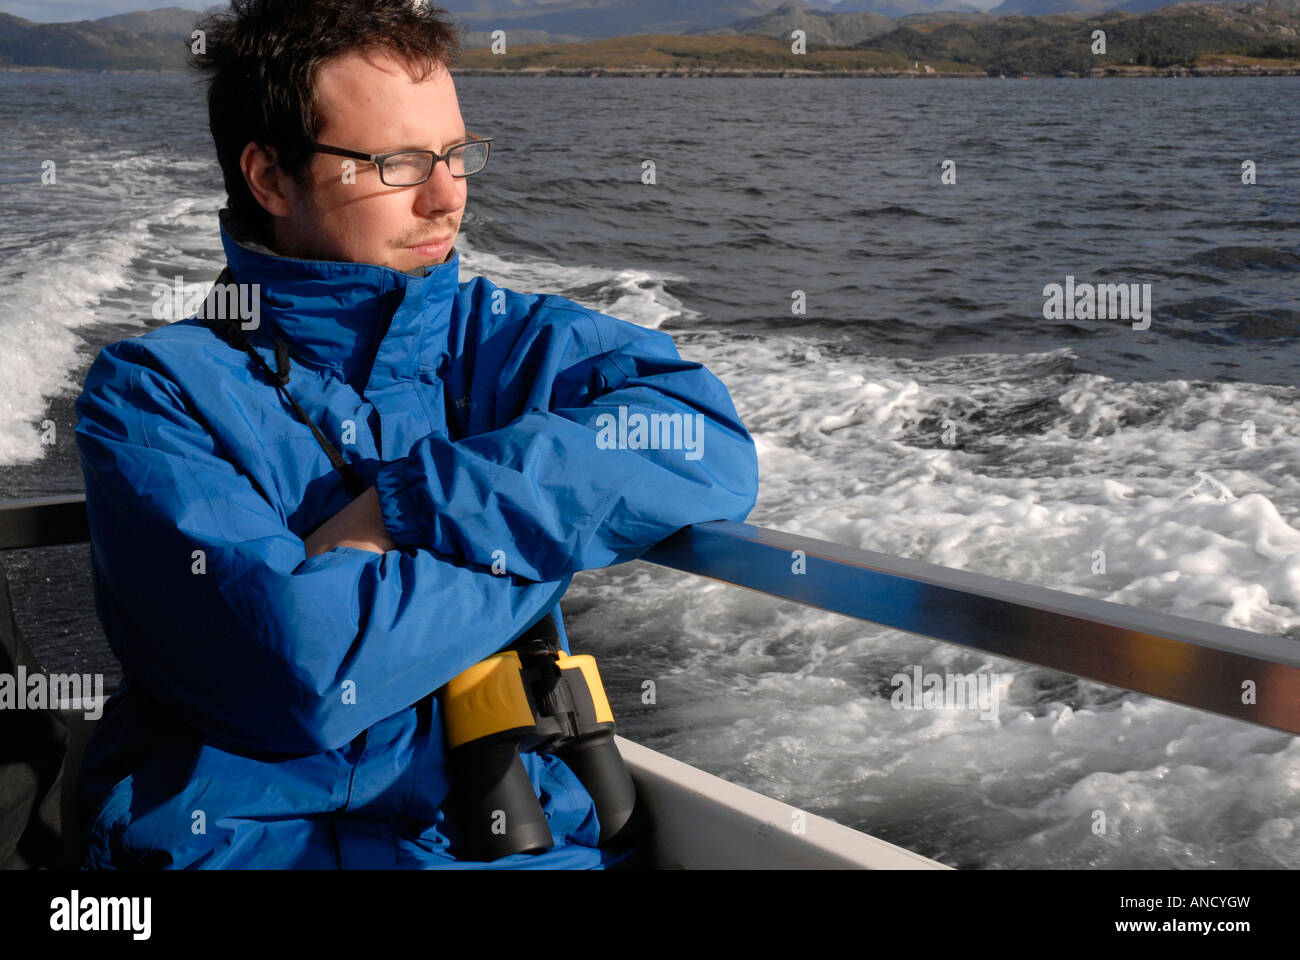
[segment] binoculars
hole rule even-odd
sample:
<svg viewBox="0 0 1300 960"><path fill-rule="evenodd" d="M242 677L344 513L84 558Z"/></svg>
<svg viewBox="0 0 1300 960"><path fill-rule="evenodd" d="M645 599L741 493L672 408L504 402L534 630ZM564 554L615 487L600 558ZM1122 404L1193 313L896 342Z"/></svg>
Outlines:
<svg viewBox="0 0 1300 960"><path fill-rule="evenodd" d="M452 680L440 690L451 782L449 801L458 854L468 859L491 861L514 854L543 852L555 844L549 824L519 755L525 752L551 753L564 761L593 799L600 826L599 847L617 846L641 836L647 825L637 804L634 784L614 741L614 718L592 656L569 656L560 649L554 618L548 614L504 651L484 659Z"/></svg>

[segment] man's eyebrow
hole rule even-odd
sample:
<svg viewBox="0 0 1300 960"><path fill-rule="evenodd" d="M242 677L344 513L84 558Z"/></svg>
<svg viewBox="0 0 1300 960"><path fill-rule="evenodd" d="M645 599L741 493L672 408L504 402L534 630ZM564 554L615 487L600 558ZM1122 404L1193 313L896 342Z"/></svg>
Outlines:
<svg viewBox="0 0 1300 960"><path fill-rule="evenodd" d="M441 149L437 152L443 152L449 147L477 138L478 135L470 131L466 128L461 135L452 139L441 145ZM390 149L379 151L381 153L390 153L404 151L424 150L430 148L409 144L395 146Z"/></svg>

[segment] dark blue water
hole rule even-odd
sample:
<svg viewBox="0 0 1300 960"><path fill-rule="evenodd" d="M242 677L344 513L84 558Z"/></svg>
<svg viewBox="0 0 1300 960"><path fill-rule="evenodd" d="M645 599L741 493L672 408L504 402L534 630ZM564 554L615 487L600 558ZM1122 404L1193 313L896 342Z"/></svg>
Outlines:
<svg viewBox="0 0 1300 960"><path fill-rule="evenodd" d="M462 78L456 88L469 126L496 138L490 169L473 180L459 244L463 270L525 292L554 292L673 335L683 355L706 363L725 380L759 445L762 485L753 524L1274 634L1300 637L1300 299L1300 140L1295 78L1066 81L633 80ZM1300 866L1300 739L817 612L639 563L579 575L564 602L574 644L598 654L624 734L729 778L960 866ZM224 201L200 90L189 77L0 73L0 499L80 491L71 404L99 346L149 329L153 283L212 279L222 265L215 213ZM48 669L120 673L91 609L87 546L5 554L22 624ZM1000 728L966 717L904 715L889 708L888 677L919 664L927 670L999 670L1006 679ZM1043 288L1076 281L1151 285L1151 327L1135 331L1128 319L1045 319ZM1092 809L1124 810L1115 842L1098 844L1088 826ZM1111 557L1107 578L1089 573L1093 550ZM54 160L58 182L41 185L42 161ZM1242 184L1242 161L1255 162L1257 183ZM657 703L641 703L645 680L656 682Z"/></svg>

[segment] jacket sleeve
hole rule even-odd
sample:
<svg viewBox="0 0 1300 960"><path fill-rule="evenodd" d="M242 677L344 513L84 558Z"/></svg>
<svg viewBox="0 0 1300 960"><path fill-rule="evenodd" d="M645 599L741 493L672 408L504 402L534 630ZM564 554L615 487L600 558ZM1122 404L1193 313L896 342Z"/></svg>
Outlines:
<svg viewBox="0 0 1300 960"><path fill-rule="evenodd" d="M471 434L458 440L434 433L417 442L408 456L384 464L376 480L385 525L396 544L425 543L437 551L482 564L504 556L506 568L526 578L543 580L630 560L686 525L720 519L743 521L757 501L758 471L755 443L740 420L725 385L702 364L681 359L669 335L574 306L546 307L512 326L491 328L474 346L469 405Z"/></svg>
<svg viewBox="0 0 1300 960"><path fill-rule="evenodd" d="M177 385L148 365L126 361L109 346L94 361L78 403L76 435L84 473L98 605L115 652L128 675L156 698L178 709L219 746L241 752L304 754L342 747L365 729L416 702L477 661L505 646L558 602L569 581L524 582L421 547L377 553L342 546L307 559L304 543L194 417Z"/></svg>

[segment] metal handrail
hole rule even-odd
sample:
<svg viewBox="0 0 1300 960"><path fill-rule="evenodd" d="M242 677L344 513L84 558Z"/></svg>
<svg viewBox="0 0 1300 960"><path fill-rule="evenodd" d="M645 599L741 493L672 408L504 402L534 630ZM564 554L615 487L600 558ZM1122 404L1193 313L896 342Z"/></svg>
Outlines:
<svg viewBox="0 0 1300 960"><path fill-rule="evenodd" d="M48 546L90 541L84 495L67 495L62 496L4 501L0 501L0 550Z"/></svg>
<svg viewBox="0 0 1300 960"><path fill-rule="evenodd" d="M1291 733L1300 734L1300 642L897 557L731 521L716 521L687 527L646 551L642 560L812 606ZM83 496L0 502L0 550L88 540Z"/></svg>
<svg viewBox="0 0 1300 960"><path fill-rule="evenodd" d="M717 521L685 528L642 554L643 560L819 608L1292 733L1300 733L1300 641L1261 634L916 561L730 521Z"/></svg>

